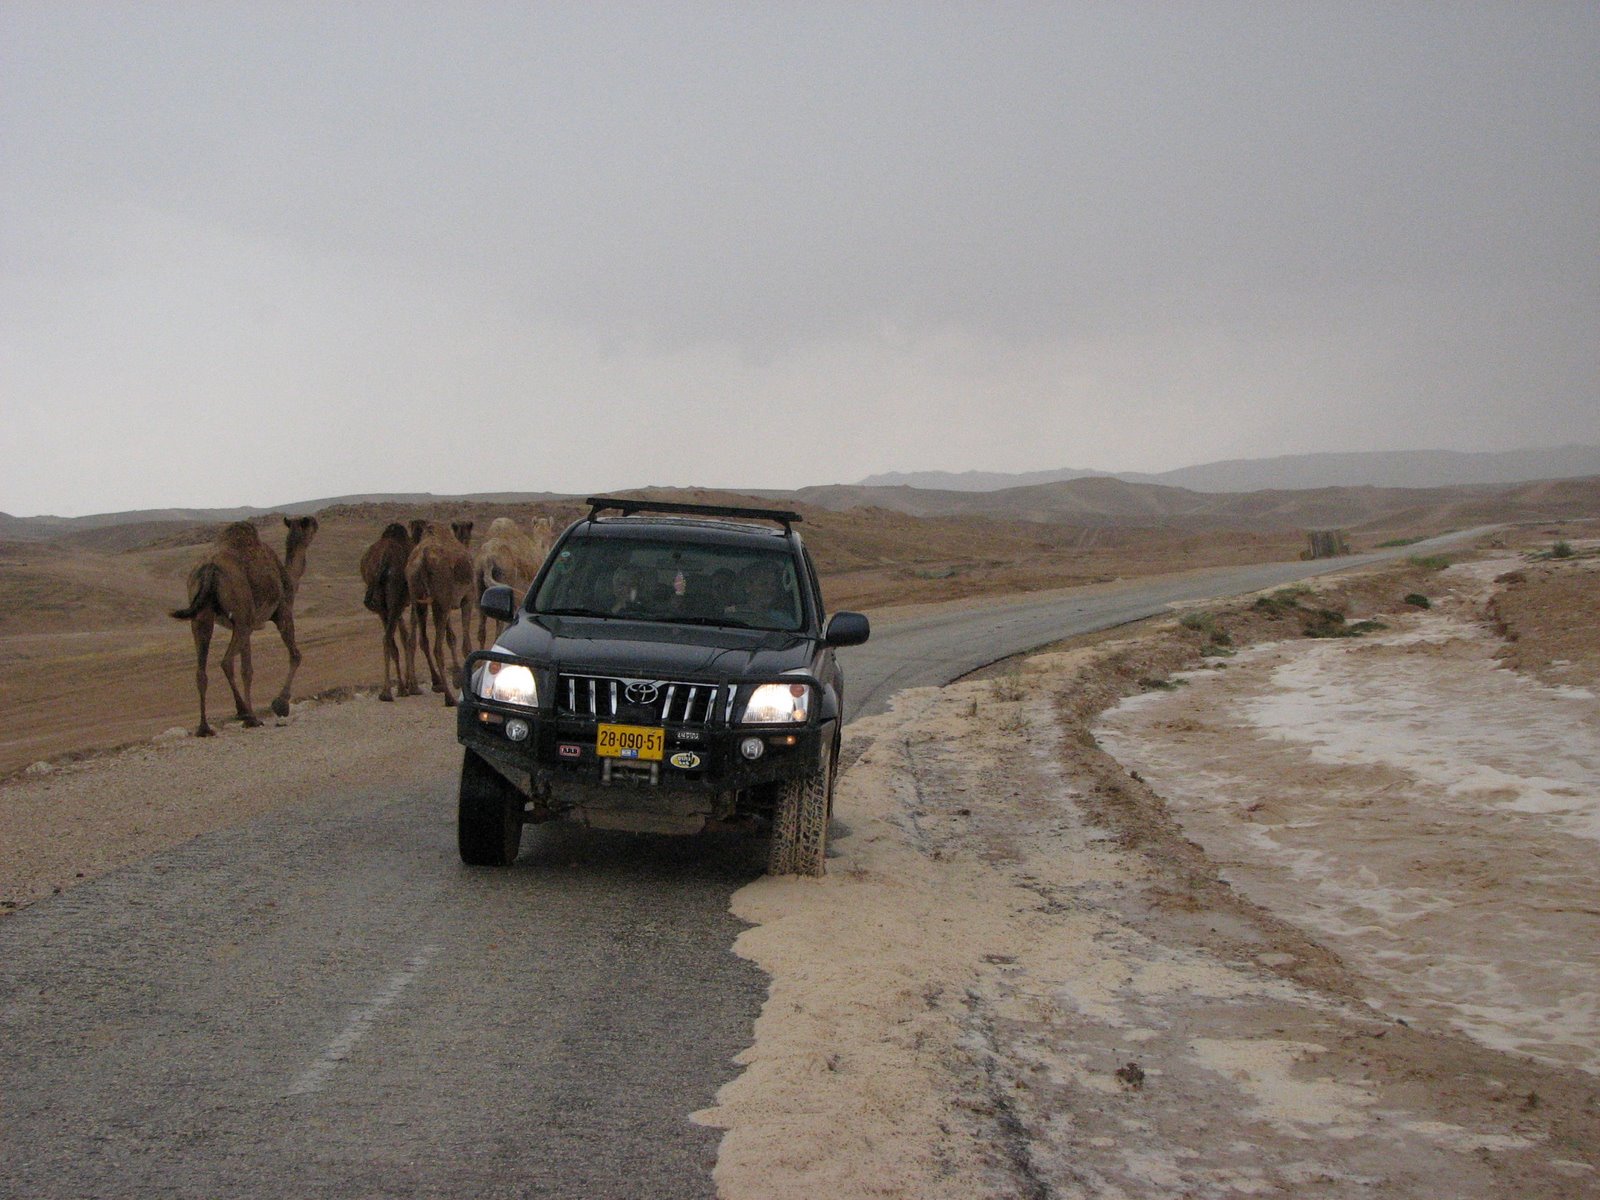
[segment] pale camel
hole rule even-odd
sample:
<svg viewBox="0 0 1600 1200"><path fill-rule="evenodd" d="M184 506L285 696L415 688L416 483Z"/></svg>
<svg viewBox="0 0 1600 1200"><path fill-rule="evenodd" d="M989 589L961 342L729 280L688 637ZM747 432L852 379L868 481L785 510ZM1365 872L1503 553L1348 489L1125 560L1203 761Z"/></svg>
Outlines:
<svg viewBox="0 0 1600 1200"><path fill-rule="evenodd" d="M548 552L551 542L551 527L547 518L535 518L532 522L532 536L522 530L511 517L498 517L491 524L487 536L474 554L475 594L479 598L488 587L499 585L511 586L519 602L529 586ZM488 647L488 618L480 609L478 629L480 647ZM504 626L496 621L496 635Z"/></svg>
<svg viewBox="0 0 1600 1200"><path fill-rule="evenodd" d="M460 613L462 655L471 652L469 626L473 579L472 563L467 548L473 525L470 521L453 522L450 526L430 521L422 525L420 535L407 561L406 576L418 632L433 680L434 691L443 691L447 708L457 704L452 682L460 675L461 664L455 631L450 619L452 609ZM426 637L426 616L430 609L435 625L431 647ZM446 671L444 647L448 643L451 669Z"/></svg>
<svg viewBox="0 0 1600 1200"><path fill-rule="evenodd" d="M191 572L188 585L189 605L170 614L176 619L190 621L197 654L196 679L201 715L195 736L204 737L215 734L206 714L207 662L211 638L217 623L233 632L222 660L222 667L235 700L238 716L246 727L261 726L251 701L253 673L250 636L270 621L276 624L289 655L289 669L281 691L271 703L271 710L280 717L288 716L292 683L302 658L295 639L293 607L297 585L305 570L307 548L319 528L316 517L283 518L288 530L283 560L262 542L255 526L245 522L230 524L219 533L212 554ZM235 674L235 658L241 660L242 692Z"/></svg>
<svg viewBox="0 0 1600 1200"><path fill-rule="evenodd" d="M393 702L390 668L392 662L401 695L420 694L415 678L416 622L406 620L410 597L405 571L414 542L406 527L392 522L362 556L360 571L366 587L363 606L379 616L383 623L383 647L384 681L379 700ZM397 632L406 644L406 660L402 667Z"/></svg>

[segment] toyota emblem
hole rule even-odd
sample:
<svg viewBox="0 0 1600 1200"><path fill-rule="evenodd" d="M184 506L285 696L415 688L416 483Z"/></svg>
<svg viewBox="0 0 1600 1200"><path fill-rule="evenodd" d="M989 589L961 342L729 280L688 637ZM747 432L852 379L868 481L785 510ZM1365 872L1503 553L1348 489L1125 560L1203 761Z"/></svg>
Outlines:
<svg viewBox="0 0 1600 1200"><path fill-rule="evenodd" d="M659 693L659 686L656 682L644 681L634 681L628 683L625 690L625 697L629 703L637 705L648 705L654 703Z"/></svg>

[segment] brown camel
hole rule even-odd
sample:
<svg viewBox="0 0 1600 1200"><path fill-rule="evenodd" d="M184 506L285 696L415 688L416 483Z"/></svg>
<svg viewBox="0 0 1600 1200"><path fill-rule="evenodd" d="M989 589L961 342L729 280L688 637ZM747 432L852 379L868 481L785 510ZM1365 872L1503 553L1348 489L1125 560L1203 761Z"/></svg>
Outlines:
<svg viewBox="0 0 1600 1200"><path fill-rule="evenodd" d="M364 606L379 616L383 623L384 684L379 700L393 702L390 668L392 662L402 695L420 694L415 678L416 622L405 620L410 598L405 572L413 541L406 527L392 522L362 556L360 572L366 586ZM402 667L397 632L406 644L406 660Z"/></svg>
<svg viewBox="0 0 1600 1200"><path fill-rule="evenodd" d="M545 518L537 518L532 522L533 536L526 533L510 517L498 517L491 523L488 534L474 555L475 595L479 598L488 587L499 585L511 586L519 601L533 580L551 545L550 522ZM480 610L478 630L479 646L488 646L488 618ZM497 635L503 626L496 621Z"/></svg>
<svg viewBox="0 0 1600 1200"><path fill-rule="evenodd" d="M288 716L292 683L301 660L294 629L293 606L297 585L305 570L307 548L319 528L315 517L283 518L288 530L283 560L262 542L256 528L247 522L231 523L219 533L212 554L193 569L188 583L189 605L170 614L176 619L190 621L197 654L196 678L201 718L195 736L203 737L215 734L206 715L207 662L214 626L219 623L233 632L221 665L233 694L239 718L247 728L261 725L251 702L253 671L250 636L270 621L276 624L289 655L289 669L281 691L271 703L271 710L280 717ZM243 691L235 677L235 659L241 660Z"/></svg>
<svg viewBox="0 0 1600 1200"><path fill-rule="evenodd" d="M469 521L454 522L449 526L433 521L425 522L406 565L406 579L414 609L414 618L433 680L434 691L443 691L447 708L457 704L451 681L459 677L461 666L455 631L450 619L451 610L460 612L462 655L470 652L469 627L473 578L471 559L467 549L473 523ZM431 611L435 630L431 647L426 636L426 614ZM449 643L450 671L445 671L444 644Z"/></svg>

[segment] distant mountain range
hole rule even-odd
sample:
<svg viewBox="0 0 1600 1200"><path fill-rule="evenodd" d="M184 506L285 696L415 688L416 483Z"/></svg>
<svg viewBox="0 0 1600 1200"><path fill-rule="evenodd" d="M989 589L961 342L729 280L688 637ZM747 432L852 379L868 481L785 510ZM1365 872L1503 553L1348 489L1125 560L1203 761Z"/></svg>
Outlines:
<svg viewBox="0 0 1600 1200"><path fill-rule="evenodd" d="M1213 463L1155 475L1098 473L1073 470L1010 475L936 472L875 476L861 484L709 494L695 489L648 489L664 498L743 504L751 497L830 510L875 509L922 517L968 518L1106 528L1123 527L1260 530L1339 527L1344 529L1451 528L1472 524L1600 515L1600 447L1571 447L1492 454L1462 454L1442 451L1311 455ZM172 530L282 514L316 514L335 507L406 506L422 511L451 505L572 503L582 497L530 492L499 492L454 496L417 493L362 494L293 502L272 508L162 509L68 518L49 516L22 518L0 513L0 542L69 541L113 550L172 534Z"/></svg>
<svg viewBox="0 0 1600 1200"><path fill-rule="evenodd" d="M1493 485L1600 475L1600 446L1571 445L1562 447L1479 453L1418 451L1327 453L1218 461L1159 473L1114 472L1074 469L1009 474L980 471L891 473L873 475L859 482L861 487L908 487L937 491L985 492L1096 477L1182 488L1205 493L1238 493L1265 490L1296 490L1333 487L1425 488L1470 485Z"/></svg>

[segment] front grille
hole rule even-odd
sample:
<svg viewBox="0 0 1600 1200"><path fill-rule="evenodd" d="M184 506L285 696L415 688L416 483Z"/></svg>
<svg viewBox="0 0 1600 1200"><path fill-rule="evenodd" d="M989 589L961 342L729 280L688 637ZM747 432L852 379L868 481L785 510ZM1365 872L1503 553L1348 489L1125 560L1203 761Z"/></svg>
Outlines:
<svg viewBox="0 0 1600 1200"><path fill-rule="evenodd" d="M658 723L708 724L711 719L720 687L703 682L642 680L575 674L563 674L558 677L556 705L562 715L625 720L647 720Z"/></svg>

